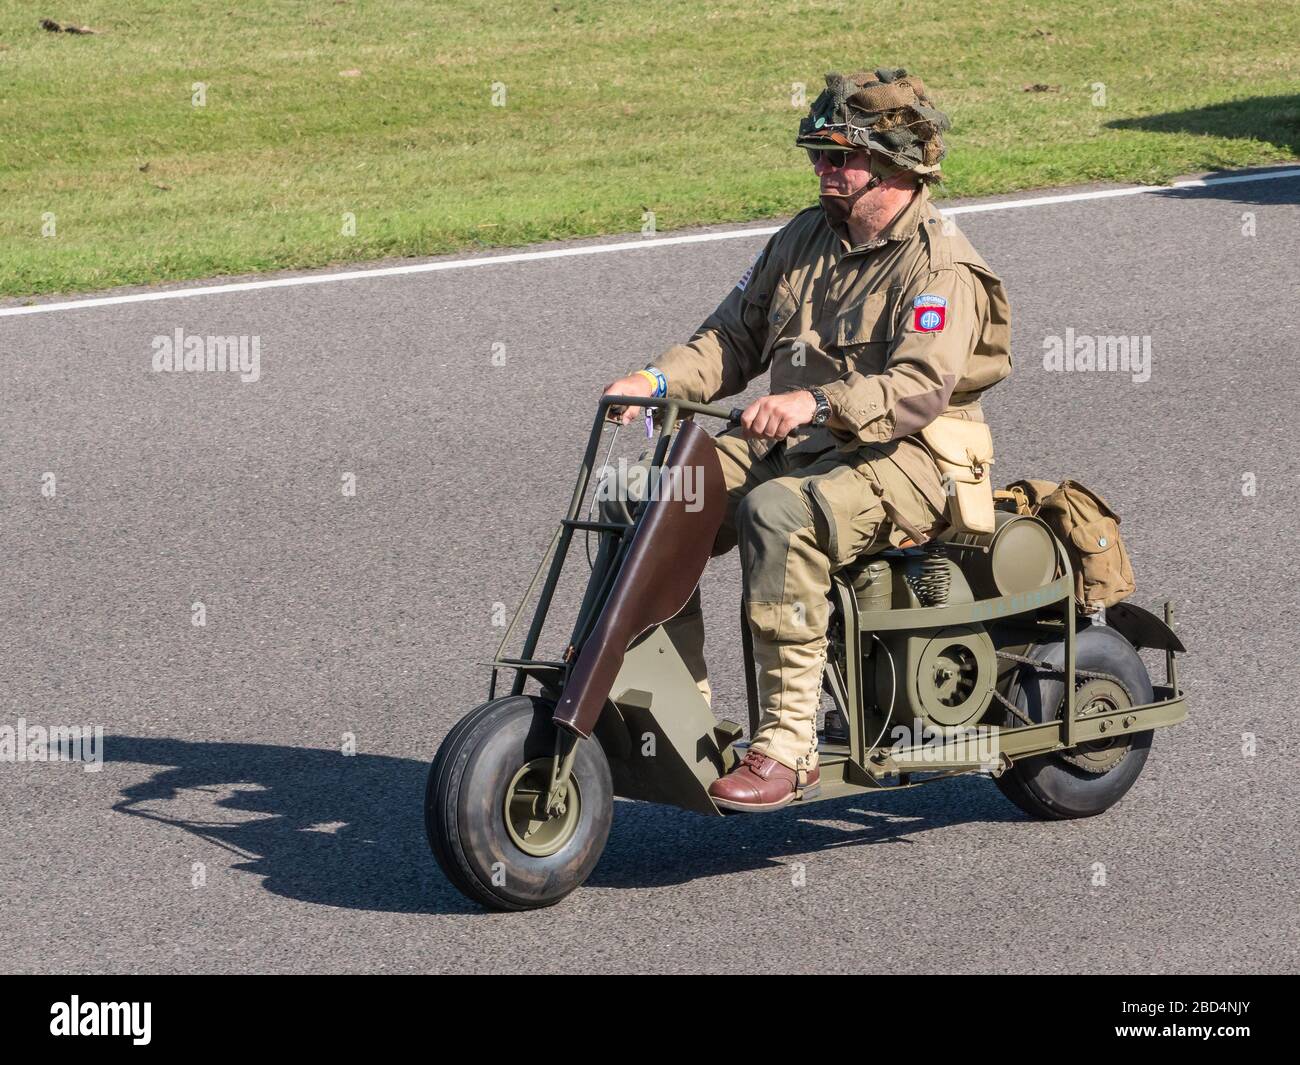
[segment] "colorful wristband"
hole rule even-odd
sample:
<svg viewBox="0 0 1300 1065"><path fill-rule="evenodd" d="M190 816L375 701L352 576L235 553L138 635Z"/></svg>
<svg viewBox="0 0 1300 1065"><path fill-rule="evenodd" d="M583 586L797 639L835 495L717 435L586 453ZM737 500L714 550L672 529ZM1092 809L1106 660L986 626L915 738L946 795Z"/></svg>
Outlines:
<svg viewBox="0 0 1300 1065"><path fill-rule="evenodd" d="M653 367L646 368L636 372L645 377L656 387L653 395L656 399L667 395L667 380L663 372Z"/></svg>

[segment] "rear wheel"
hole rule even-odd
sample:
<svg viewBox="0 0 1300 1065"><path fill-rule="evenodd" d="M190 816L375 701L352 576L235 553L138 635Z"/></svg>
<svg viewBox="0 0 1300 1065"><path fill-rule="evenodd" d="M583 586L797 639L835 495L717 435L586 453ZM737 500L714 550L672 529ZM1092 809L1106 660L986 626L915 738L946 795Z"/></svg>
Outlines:
<svg viewBox="0 0 1300 1065"><path fill-rule="evenodd" d="M1100 814L1120 800L1138 778L1148 756L1154 732L1124 733L1079 745L1069 750L1020 759L995 781L1003 794L1029 815L1046 819L1080 818ZM1100 625L1081 629L1076 638L1076 668L1106 674L1111 678L1076 678L1076 699L1081 717L1110 712L1154 701L1150 676L1133 646L1115 630ZM1058 720L1067 708L1063 675L1026 666L1015 671L1006 695L1032 720L1040 722ZM1064 642L1055 642L1029 648L1027 656L1060 669L1064 666ZM1007 725L1024 724L1008 716Z"/></svg>
<svg viewBox="0 0 1300 1065"><path fill-rule="evenodd" d="M518 910L552 905L581 885L594 869L606 843L612 819L612 780L603 750L595 740L579 739L562 807L547 809L556 739L552 704L530 696L513 696L486 703L467 715L445 738L431 766L425 797L426 833L436 859L451 882L470 899L495 909Z"/></svg>

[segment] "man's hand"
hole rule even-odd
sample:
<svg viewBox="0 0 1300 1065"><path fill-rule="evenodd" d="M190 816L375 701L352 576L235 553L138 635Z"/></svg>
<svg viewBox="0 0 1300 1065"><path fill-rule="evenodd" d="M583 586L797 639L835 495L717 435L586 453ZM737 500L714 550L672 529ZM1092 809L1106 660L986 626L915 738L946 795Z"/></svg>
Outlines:
<svg viewBox="0 0 1300 1065"><path fill-rule="evenodd" d="M744 438L782 440L797 427L810 423L817 409L816 401L810 391L800 390L760 398L746 408L741 419Z"/></svg>
<svg viewBox="0 0 1300 1065"><path fill-rule="evenodd" d="M612 382L605 389L602 395L622 395L651 397L656 389L646 376L639 373L635 373ZM621 424L625 425L629 423L640 414L642 407L624 407L618 418Z"/></svg>

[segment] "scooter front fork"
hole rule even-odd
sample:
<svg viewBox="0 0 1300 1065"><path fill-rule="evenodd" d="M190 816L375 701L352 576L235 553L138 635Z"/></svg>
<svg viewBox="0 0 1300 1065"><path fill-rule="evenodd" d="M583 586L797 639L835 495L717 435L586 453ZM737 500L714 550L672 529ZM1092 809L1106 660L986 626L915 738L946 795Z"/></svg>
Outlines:
<svg viewBox="0 0 1300 1065"><path fill-rule="evenodd" d="M552 768L550 786L547 797L545 811L550 816L557 816L566 813L568 797L568 782L581 738L564 728L559 728L557 732L556 745Z"/></svg>

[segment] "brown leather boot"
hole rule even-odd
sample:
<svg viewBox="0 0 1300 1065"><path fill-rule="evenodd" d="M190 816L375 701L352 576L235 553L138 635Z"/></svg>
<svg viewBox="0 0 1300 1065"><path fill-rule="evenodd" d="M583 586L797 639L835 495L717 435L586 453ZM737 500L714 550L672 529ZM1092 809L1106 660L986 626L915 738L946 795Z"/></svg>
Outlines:
<svg viewBox="0 0 1300 1065"><path fill-rule="evenodd" d="M781 808L794 801L796 794L796 772L758 751L751 749L737 768L710 785L709 792L716 805L724 809L741 812L765 812ZM809 798L820 790L820 769L813 769L807 776L800 797Z"/></svg>

